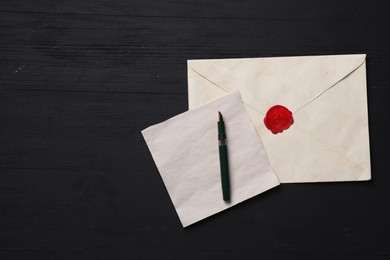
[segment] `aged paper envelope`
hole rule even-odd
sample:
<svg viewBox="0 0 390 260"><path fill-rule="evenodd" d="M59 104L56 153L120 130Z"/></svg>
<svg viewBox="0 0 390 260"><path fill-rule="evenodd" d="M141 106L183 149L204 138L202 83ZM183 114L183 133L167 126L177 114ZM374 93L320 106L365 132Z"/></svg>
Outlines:
<svg viewBox="0 0 390 260"><path fill-rule="evenodd" d="M205 105L179 115L159 124L150 127L141 131L148 146L182 224L185 227L235 205L243 201L259 194L278 185L279 181L271 168L266 154L247 113L238 90L235 90ZM222 198L218 147L217 114L219 110L223 115L226 129L231 193L231 203L225 203Z"/></svg>
<svg viewBox="0 0 390 260"><path fill-rule="evenodd" d="M358 181L371 179L367 102L365 54L357 55L340 55L264 58L240 59L200 60L188 60L188 80L189 108L192 109L234 89L240 89L243 101L269 158L271 165L281 183L302 182ZM293 112L294 124L282 133L274 134L265 127L263 120L266 113L273 105L283 105Z"/></svg>

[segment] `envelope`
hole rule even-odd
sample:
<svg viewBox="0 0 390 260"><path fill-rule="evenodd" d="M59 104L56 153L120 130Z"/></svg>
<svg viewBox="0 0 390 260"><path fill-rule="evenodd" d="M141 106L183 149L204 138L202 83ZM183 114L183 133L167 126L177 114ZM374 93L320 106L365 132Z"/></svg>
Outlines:
<svg viewBox="0 0 390 260"><path fill-rule="evenodd" d="M338 55L235 59L193 60L188 60L188 87L189 109L193 109L234 89L239 89L252 122L263 144L271 165L281 183L349 181L371 180L367 100L366 73L366 54L357 55ZM293 113L293 123L288 129L276 134L272 133L264 124L264 118L270 108L276 105L282 105Z"/></svg>
<svg viewBox="0 0 390 260"><path fill-rule="evenodd" d="M164 183L182 224L185 227L233 206L274 187L279 185L278 179L271 167L266 154L243 104L239 91L235 90L205 105L178 115L163 122L149 127L141 132L149 148ZM231 201L227 203L223 201L221 183L218 144L217 114L219 110L223 115L225 126L228 155Z"/></svg>

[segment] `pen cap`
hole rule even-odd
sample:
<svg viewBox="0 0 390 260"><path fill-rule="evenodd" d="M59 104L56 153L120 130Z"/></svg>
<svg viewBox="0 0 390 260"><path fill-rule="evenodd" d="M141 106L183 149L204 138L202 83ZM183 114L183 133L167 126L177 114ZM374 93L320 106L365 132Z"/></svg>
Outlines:
<svg viewBox="0 0 390 260"><path fill-rule="evenodd" d="M226 139L226 137L224 123L225 122L222 121L218 122L218 138L219 140Z"/></svg>

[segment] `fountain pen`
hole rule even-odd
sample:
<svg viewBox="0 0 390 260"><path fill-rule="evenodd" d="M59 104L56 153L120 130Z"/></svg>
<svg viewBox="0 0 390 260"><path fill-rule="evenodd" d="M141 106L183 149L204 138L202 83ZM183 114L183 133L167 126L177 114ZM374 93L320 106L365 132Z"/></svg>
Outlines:
<svg viewBox="0 0 390 260"><path fill-rule="evenodd" d="M221 174L221 178L222 190L223 200L227 202L230 201L230 193L229 174L228 159L227 152L226 139L225 128L223 119L222 115L218 110L218 134L219 152L220 168Z"/></svg>

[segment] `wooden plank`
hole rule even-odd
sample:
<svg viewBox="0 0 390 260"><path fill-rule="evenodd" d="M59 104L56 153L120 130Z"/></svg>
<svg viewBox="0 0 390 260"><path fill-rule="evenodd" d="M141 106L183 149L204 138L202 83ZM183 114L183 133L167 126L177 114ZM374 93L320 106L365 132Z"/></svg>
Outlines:
<svg viewBox="0 0 390 260"><path fill-rule="evenodd" d="M338 20L351 21L382 18L383 19L388 19L389 4L384 1L376 1L372 3L364 1L332 1L320 0L313 4L300 1L279 0L272 2L263 1L259 2L255 1L240 1L228 0L223 2L215 1L211 2L206 0L196 1L144 1L140 0L128 1L116 1L114 2L106 0L101 1L86 0L81 2L73 1L56 2L13 0L4 0L1 7L1 11L16 12L35 12L61 14L61 13L82 14L99 14L104 15L141 17L146 16L163 17L204 18L218 18L226 20L233 19L245 19L268 20L276 19L287 20Z"/></svg>
<svg viewBox="0 0 390 260"><path fill-rule="evenodd" d="M2 13L2 27L0 31L0 73L2 81L0 89L32 89L80 91L109 91L139 93L187 93L186 81L186 60L199 58L261 57L268 56L363 53L367 53L369 63L374 63L386 69L390 69L387 61L389 54L386 41L387 27L368 28L365 19L352 22L329 20L317 20L309 22L300 20L270 20L258 22L249 20L195 19L88 15L73 14L11 13ZM371 84L388 86L389 79L381 74L369 78ZM372 45L371 34L379 35L376 43ZM369 65L368 74L373 73ZM222 28L232 28L227 31Z"/></svg>

